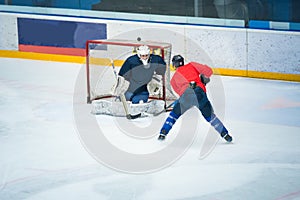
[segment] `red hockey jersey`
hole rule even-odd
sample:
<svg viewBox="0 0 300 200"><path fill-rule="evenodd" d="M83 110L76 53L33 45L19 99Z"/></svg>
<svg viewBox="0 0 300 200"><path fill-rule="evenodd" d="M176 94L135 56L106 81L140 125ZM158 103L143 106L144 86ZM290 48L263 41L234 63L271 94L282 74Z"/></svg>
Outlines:
<svg viewBox="0 0 300 200"><path fill-rule="evenodd" d="M210 77L213 73L212 69L209 66L194 62L191 62L187 64L179 67L174 74L171 80L171 85L174 90L177 94L181 96L189 85L190 82L195 81L198 86L202 88L204 92L206 92L206 88L204 84L201 81L199 75L203 73L206 77Z"/></svg>

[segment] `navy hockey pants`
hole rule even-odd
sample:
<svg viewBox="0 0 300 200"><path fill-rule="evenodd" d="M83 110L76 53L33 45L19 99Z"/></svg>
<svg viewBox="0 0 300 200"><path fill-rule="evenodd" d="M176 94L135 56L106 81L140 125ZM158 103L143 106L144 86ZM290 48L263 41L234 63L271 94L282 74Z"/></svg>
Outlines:
<svg viewBox="0 0 300 200"><path fill-rule="evenodd" d="M188 87L185 91L175 103L173 110L170 113L163 126L160 132L166 135L170 130L175 123L178 118L189 109L194 106L196 106L200 111L204 117L216 130L222 136L228 133L228 131L223 124L216 115L215 115L211 104L207 97L206 93L199 87L193 88Z"/></svg>

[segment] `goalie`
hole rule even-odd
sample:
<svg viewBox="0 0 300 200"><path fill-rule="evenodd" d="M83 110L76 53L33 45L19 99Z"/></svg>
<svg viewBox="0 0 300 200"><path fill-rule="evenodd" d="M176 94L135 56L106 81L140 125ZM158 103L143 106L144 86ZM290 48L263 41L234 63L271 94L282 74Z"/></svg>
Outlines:
<svg viewBox="0 0 300 200"><path fill-rule="evenodd" d="M162 81L166 71L166 64L163 58L158 55L151 54L148 46L142 45L137 48L137 54L131 56L126 59L118 74L117 73L112 60L113 71L117 80L113 88L113 92L116 97L113 101L102 99L97 100L92 102L93 107L92 112L94 114L106 114L116 116L125 116L129 119L133 119L138 117L145 113L151 114L160 113L164 108L164 100L154 100L148 102L149 96L149 91L155 95L162 92Z"/></svg>
<svg viewBox="0 0 300 200"><path fill-rule="evenodd" d="M166 64L162 57L158 55L150 54L150 49L147 45L142 45L137 48L137 54L131 56L126 59L119 72L119 80L123 78L130 83L125 93L125 97L127 101L131 101L134 105L142 102L147 103L149 96L148 85L151 81L154 76L158 81L162 81L162 77L163 77L166 71ZM154 88L154 92L158 92L159 87Z"/></svg>

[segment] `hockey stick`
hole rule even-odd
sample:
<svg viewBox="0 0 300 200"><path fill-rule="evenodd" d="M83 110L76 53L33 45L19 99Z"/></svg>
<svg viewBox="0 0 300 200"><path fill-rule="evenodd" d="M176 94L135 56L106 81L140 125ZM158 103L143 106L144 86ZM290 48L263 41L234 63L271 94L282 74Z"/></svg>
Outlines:
<svg viewBox="0 0 300 200"><path fill-rule="evenodd" d="M135 119L141 117L141 113L135 114L137 115L131 115L129 112L128 107L125 96L122 92L122 94L120 94L120 98L123 105L123 106L126 116L127 119ZM118 75L117 75L114 63L114 62L111 58L111 63L115 77L115 78L118 83Z"/></svg>
<svg viewBox="0 0 300 200"><path fill-rule="evenodd" d="M167 112L169 108L170 108L174 105L176 101L173 102L164 109L161 111L157 113L153 114L153 116L157 116L163 113L163 112Z"/></svg>

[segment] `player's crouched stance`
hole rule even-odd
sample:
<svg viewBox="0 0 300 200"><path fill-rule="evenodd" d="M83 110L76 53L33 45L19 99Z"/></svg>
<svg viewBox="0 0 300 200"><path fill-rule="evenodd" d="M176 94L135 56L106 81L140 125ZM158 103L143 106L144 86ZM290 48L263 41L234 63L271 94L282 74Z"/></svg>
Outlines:
<svg viewBox="0 0 300 200"><path fill-rule="evenodd" d="M177 69L171 80L171 84L175 92L180 95L179 99L175 102L173 109L170 113L162 127L159 134L158 140L164 140L167 135L175 123L178 118L185 112L192 107L195 106L199 109L204 117L227 142L232 142L232 138L223 124L219 119L214 113L212 106L206 94L206 84L210 81L210 77L213 73L211 68L209 66L193 62L184 65L184 58L179 55L175 55L172 59L173 66Z"/></svg>

